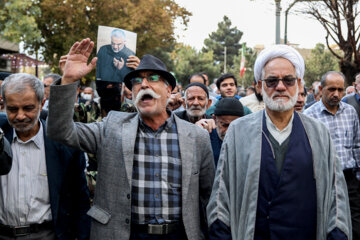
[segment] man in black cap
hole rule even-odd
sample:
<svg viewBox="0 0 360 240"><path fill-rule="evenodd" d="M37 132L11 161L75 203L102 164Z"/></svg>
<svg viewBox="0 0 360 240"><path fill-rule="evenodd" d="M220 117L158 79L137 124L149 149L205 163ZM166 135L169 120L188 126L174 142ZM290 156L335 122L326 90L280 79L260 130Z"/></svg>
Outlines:
<svg viewBox="0 0 360 240"><path fill-rule="evenodd" d="M129 113L113 111L101 122L86 124L72 122L72 107L75 100L77 80L89 73L96 64L96 57L87 65L88 59L95 44L88 38L74 44L70 50L62 79L51 87L48 124L48 132L49 136L68 145L97 155L98 163L98 173L94 205L88 213L93 218L91 234L91 239L197 239L204 239L204 233L199 229L207 229L205 221L204 208L207 204L211 191L214 175L214 165L209 137L205 132L194 125L180 119L171 112L166 110L167 101L176 82L172 74L168 72L163 62L154 56L146 55L142 58L139 67L125 76L124 81L127 87L132 91L134 104L139 112Z"/></svg>
<svg viewBox="0 0 360 240"><path fill-rule="evenodd" d="M200 120L206 118L212 118L205 114L206 110L211 106L212 101L209 97L209 93L207 88L203 83L193 82L186 87L183 105L185 110L177 112L176 113L177 116L182 119L190 122L195 123Z"/></svg>
<svg viewBox="0 0 360 240"><path fill-rule="evenodd" d="M196 125L200 126L209 131L213 153L215 165L216 166L218 161L222 144L223 141L228 128L231 122L239 118L240 117L244 116L244 109L242 105L239 100L233 97L227 97L219 100L214 111L213 119L204 119L197 122Z"/></svg>

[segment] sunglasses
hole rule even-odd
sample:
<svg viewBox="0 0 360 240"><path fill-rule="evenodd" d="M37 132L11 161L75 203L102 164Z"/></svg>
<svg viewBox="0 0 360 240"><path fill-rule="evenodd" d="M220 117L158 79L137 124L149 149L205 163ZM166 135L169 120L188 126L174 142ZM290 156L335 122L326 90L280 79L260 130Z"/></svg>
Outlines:
<svg viewBox="0 0 360 240"><path fill-rule="evenodd" d="M131 79L132 86L133 85L140 84L142 83L144 78L149 82L158 82L161 78L161 76L156 74L152 74L154 75L150 75L145 77L136 77Z"/></svg>
<svg viewBox="0 0 360 240"><path fill-rule="evenodd" d="M270 88L275 88L279 84L279 80L280 82L281 80L286 87L290 87L294 86L297 79L298 78L292 77L285 77L281 79L282 78L270 77L269 78L262 80L265 81L267 87Z"/></svg>

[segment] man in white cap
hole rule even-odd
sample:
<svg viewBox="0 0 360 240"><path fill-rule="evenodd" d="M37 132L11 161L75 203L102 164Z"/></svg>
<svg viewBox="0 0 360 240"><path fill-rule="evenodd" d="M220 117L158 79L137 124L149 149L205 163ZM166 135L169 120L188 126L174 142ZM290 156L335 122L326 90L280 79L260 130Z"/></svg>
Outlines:
<svg viewBox="0 0 360 240"><path fill-rule="evenodd" d="M218 165L212 193L207 209L208 222L210 229L210 239L257 239L290 239L294 240L313 239L351 239L351 223L346 184L329 132L324 125L317 121L294 111L299 89L304 73L304 61L300 54L293 48L285 45L276 45L266 49L260 53L255 63L254 72L256 82L261 89L265 104L265 110L240 118L232 122L228 130L223 143Z"/></svg>

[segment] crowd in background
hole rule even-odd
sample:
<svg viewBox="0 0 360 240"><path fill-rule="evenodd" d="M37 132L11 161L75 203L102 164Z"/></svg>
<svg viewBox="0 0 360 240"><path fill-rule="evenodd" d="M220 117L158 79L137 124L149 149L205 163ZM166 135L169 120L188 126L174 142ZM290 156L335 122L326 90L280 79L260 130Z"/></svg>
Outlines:
<svg viewBox="0 0 360 240"><path fill-rule="evenodd" d="M226 73L211 81L205 72L190 73L185 87L169 72L163 62L155 56L145 55L141 59L132 55L125 64L133 70L124 75L124 82L96 81L96 85L84 86L78 81L96 66L96 58L89 59L94 43L87 38L73 45L68 54L60 59L61 74L48 74L42 81L29 74L2 74L0 126L2 130L0 193L0 239L320 239L360 239L360 74L354 76L353 86L345 86L345 77L341 72L329 71L307 88L303 78L306 71L303 58L294 48L284 45L277 45L264 49L257 58L254 68L254 81L252 86L239 86L237 76Z"/></svg>

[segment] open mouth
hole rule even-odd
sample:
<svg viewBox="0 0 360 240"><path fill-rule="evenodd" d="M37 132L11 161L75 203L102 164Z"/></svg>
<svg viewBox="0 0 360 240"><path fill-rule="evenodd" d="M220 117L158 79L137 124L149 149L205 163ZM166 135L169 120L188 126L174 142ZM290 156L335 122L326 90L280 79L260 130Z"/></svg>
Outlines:
<svg viewBox="0 0 360 240"><path fill-rule="evenodd" d="M141 101L149 101L153 99L153 97L149 94L145 94L141 99Z"/></svg>

